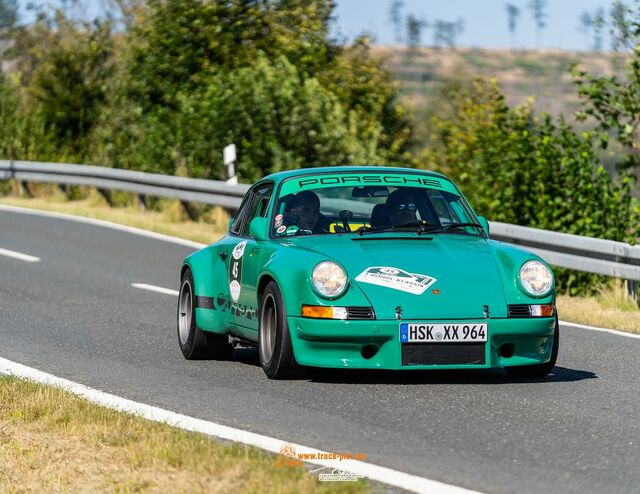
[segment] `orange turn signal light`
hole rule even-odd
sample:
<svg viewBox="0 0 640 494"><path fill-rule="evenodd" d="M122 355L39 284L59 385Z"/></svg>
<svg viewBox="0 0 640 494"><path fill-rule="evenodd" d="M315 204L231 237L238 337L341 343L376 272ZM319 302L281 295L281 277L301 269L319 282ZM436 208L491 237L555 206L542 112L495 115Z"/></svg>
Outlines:
<svg viewBox="0 0 640 494"><path fill-rule="evenodd" d="M333 311L332 307L318 306L302 305L302 317L318 318L322 318L333 319Z"/></svg>
<svg viewBox="0 0 640 494"><path fill-rule="evenodd" d="M322 306L302 305L302 309L301 311L302 317L313 318L336 319L347 319L347 309L344 307Z"/></svg>
<svg viewBox="0 0 640 494"><path fill-rule="evenodd" d="M550 317L554 315L554 304L545 304L543 305L531 305L531 315L534 317Z"/></svg>

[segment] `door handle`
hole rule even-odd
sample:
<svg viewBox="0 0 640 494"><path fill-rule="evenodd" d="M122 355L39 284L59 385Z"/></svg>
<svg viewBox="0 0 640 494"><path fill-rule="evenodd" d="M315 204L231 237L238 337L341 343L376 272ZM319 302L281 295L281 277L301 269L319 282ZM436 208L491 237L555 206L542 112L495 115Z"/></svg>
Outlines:
<svg viewBox="0 0 640 494"><path fill-rule="evenodd" d="M225 251L221 251L219 255L220 255L220 257L224 262L227 259L228 255L229 254Z"/></svg>
<svg viewBox="0 0 640 494"><path fill-rule="evenodd" d="M250 252L250 254L251 256L256 255L260 252L260 249L258 248L252 248Z"/></svg>

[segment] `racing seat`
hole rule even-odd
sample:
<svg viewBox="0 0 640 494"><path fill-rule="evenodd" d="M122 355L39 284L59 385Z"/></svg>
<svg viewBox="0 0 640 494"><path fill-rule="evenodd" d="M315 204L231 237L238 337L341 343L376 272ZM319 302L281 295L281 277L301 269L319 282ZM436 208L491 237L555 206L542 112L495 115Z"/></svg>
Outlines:
<svg viewBox="0 0 640 494"><path fill-rule="evenodd" d="M385 204L378 204L372 209L371 219L370 223L372 228L376 229L381 228L386 228L392 226L391 216L391 212L389 206Z"/></svg>

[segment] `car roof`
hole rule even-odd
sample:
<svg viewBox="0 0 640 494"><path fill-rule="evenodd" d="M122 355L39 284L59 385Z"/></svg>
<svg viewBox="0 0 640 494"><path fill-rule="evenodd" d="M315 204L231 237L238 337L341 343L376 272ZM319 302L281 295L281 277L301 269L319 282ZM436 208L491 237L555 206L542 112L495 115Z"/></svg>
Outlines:
<svg viewBox="0 0 640 494"><path fill-rule="evenodd" d="M279 172L271 174L263 178L260 182L267 180L278 182L285 180L292 177L330 173L416 173L443 178L449 180L445 175L431 171L419 169L402 167L378 166L333 166L329 167L318 167L289 170Z"/></svg>

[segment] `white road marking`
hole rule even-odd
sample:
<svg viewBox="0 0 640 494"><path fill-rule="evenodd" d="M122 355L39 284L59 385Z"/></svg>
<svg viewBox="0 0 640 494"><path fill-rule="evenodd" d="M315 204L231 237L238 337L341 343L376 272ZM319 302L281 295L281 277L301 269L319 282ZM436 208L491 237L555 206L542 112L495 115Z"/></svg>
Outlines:
<svg viewBox="0 0 640 494"><path fill-rule="evenodd" d="M180 414L120 397L65 379L44 372L0 357L0 373L28 379L40 383L62 388L74 394L84 397L89 401L116 410L135 414L147 419L168 424L175 427L253 446L278 454L284 445L292 446L298 454L332 454L325 451L267 436ZM323 460L305 460L305 462L329 468L343 469L355 474L396 487L418 493L441 494L478 494L478 492L369 463L356 460Z"/></svg>
<svg viewBox="0 0 640 494"><path fill-rule="evenodd" d="M566 326L594 331L605 332L611 334L632 338L640 338L640 334L636 334L617 330L608 328L603 328L591 326L570 322L560 320L559 323Z"/></svg>
<svg viewBox="0 0 640 494"><path fill-rule="evenodd" d="M41 260L40 258L22 253L6 249L0 248L0 255L13 258L27 262L40 262Z"/></svg>
<svg viewBox="0 0 640 494"><path fill-rule="evenodd" d="M176 290L161 287L153 285L146 284L140 283L131 283L131 286L141 289L159 293L169 295L178 296L179 292Z"/></svg>
<svg viewBox="0 0 640 494"><path fill-rule="evenodd" d="M90 224L143 236L154 239L173 243L199 249L206 247L206 244L196 242L171 236L148 231L138 228L121 225L107 221L61 213L11 206L0 204L0 211L7 211L22 214L56 218Z"/></svg>

